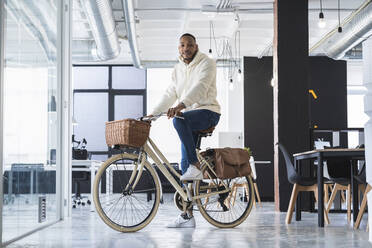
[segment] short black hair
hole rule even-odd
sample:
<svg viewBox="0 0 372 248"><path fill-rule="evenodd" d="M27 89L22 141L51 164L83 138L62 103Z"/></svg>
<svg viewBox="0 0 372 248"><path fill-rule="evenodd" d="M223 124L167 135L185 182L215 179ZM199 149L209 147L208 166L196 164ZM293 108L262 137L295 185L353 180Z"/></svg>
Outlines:
<svg viewBox="0 0 372 248"><path fill-rule="evenodd" d="M188 33L183 33L185 34L181 35L180 39L186 36L191 37L196 43L196 39L192 34Z"/></svg>

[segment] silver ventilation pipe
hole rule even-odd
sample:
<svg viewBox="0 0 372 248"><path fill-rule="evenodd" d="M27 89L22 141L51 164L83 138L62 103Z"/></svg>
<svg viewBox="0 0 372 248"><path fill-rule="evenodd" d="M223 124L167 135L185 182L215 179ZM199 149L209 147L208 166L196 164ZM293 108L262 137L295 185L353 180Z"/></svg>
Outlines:
<svg viewBox="0 0 372 248"><path fill-rule="evenodd" d="M336 28L329 33L322 39L312 47L311 47L309 52L313 55L319 55L324 54L331 58L336 59L340 59L344 57L346 52L352 48L357 45L369 36L372 35L372 0L368 0L344 22L342 26L342 33L338 33Z"/></svg>
<svg viewBox="0 0 372 248"><path fill-rule="evenodd" d="M120 44L119 44L117 32L112 11L111 2L110 0L82 0L81 2L84 8L83 8L88 19L94 40L95 40L97 47L97 57L101 60L106 60L113 59L120 54Z"/></svg>
<svg viewBox="0 0 372 248"><path fill-rule="evenodd" d="M118 56L120 52L120 46L118 41L114 22L110 3L109 0L106 3L96 2L90 5L90 8L100 10L98 14L94 16L95 22L91 24L92 32L94 35L95 41L91 40L83 41L73 41L72 48L73 48L72 55L73 62L91 62L112 59ZM20 21L35 39L39 41L41 47L48 61L52 62L56 60L56 21L54 17L57 13L49 13L51 9L56 12L56 8L45 8L49 10L48 12L40 5L35 4L34 1L22 1L15 0L11 1L6 1L6 10L13 16L14 20ZM6 58L10 61L14 61L14 58ZM30 54L30 63L32 60L32 54ZM99 13L104 16L98 17ZM114 32L110 32L113 28ZM87 12L92 13L88 10Z"/></svg>
<svg viewBox="0 0 372 248"><path fill-rule="evenodd" d="M85 41L79 40L73 40L72 43L72 62L74 63L87 62L98 62L103 60L98 56L98 52L96 44L97 43L93 40L83 40Z"/></svg>
<svg viewBox="0 0 372 248"><path fill-rule="evenodd" d="M136 33L135 22L134 9L132 0L122 0L122 3L124 11L124 15L126 26L128 40L129 46L131 50L131 54L134 66L137 68L142 68L141 62L138 49Z"/></svg>

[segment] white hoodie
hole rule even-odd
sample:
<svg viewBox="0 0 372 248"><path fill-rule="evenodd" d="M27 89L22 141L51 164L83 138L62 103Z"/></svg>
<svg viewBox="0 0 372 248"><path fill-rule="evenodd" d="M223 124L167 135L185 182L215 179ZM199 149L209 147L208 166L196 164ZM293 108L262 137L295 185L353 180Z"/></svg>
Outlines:
<svg viewBox="0 0 372 248"><path fill-rule="evenodd" d="M185 111L200 109L206 109L220 114L220 106L216 99L217 94L216 83L216 63L206 55L198 51L193 60L188 65L183 61L181 55L179 58L179 63L175 65L172 75L172 82L167 89L160 101L153 110L151 114L154 115L167 111L176 101L183 102L186 107Z"/></svg>

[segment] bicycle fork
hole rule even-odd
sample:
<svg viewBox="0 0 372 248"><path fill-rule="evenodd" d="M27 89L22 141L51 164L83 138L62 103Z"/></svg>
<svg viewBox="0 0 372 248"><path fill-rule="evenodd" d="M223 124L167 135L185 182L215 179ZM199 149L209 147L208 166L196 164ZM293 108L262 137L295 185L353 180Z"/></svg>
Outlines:
<svg viewBox="0 0 372 248"><path fill-rule="evenodd" d="M143 169L145 164L144 153L142 152L141 151L138 157L139 159L136 161L140 161L139 169L138 166L138 162L136 163L135 164L131 175L127 185L126 184L125 191L129 190L129 188L130 186L133 191L142 175ZM132 186L133 179L134 181L133 185Z"/></svg>

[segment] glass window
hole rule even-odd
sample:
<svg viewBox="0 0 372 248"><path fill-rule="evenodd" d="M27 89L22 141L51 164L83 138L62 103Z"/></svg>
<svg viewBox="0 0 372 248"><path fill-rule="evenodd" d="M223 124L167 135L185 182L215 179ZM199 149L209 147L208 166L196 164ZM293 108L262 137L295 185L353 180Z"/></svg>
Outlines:
<svg viewBox="0 0 372 248"><path fill-rule="evenodd" d="M113 66L112 69L112 87L115 89L145 89L146 87L146 70L142 69L138 69L134 67L128 66Z"/></svg>
<svg viewBox="0 0 372 248"><path fill-rule="evenodd" d="M117 120L127 118L137 118L143 116L143 96L141 95L118 95L116 96L115 97L115 120Z"/></svg>
<svg viewBox="0 0 372 248"><path fill-rule="evenodd" d="M84 138L88 141L87 150L93 155L92 159L104 160L106 155L98 156L106 152L109 154L105 140L105 122L109 120L115 120L127 118L137 118L143 116L145 107L144 104L146 92L146 70L140 70L131 66L99 65L97 66L78 66L74 67L74 71L80 73L80 77L75 75L74 96L74 119L78 125L74 127L74 133L76 140L81 140ZM105 85L89 84L89 78L93 75L102 75L108 73ZM114 89L113 85L119 88ZM79 85L85 85L80 88Z"/></svg>
<svg viewBox="0 0 372 248"><path fill-rule="evenodd" d="M75 66L73 69L73 80L74 88L77 89L108 89L108 82L109 78L108 67L104 66L86 66L88 67L80 66Z"/></svg>
<svg viewBox="0 0 372 248"><path fill-rule="evenodd" d="M74 93L74 117L77 123L74 127L74 133L77 140L82 140L84 137L87 141L87 151L106 151L107 149L105 138L105 124L108 120L108 93Z"/></svg>
<svg viewBox="0 0 372 248"><path fill-rule="evenodd" d="M57 33L57 18L60 5L54 0L29 1L25 0L5 0L5 43L4 94L4 137L0 137L4 143L3 172L3 179L2 234L2 243L30 232L44 224L59 219L57 215L56 174L56 154L60 152L57 145L57 120L56 107L58 99L56 97L59 93L57 85L58 71L57 60L57 48L53 41L58 40ZM38 214L39 200L45 200L45 216ZM40 25L40 20L48 20L48 35L40 35L40 32L45 33L46 26Z"/></svg>
<svg viewBox="0 0 372 248"><path fill-rule="evenodd" d="M91 158L89 159L93 160L104 161L108 159L108 156L106 155L96 154L92 154Z"/></svg>

